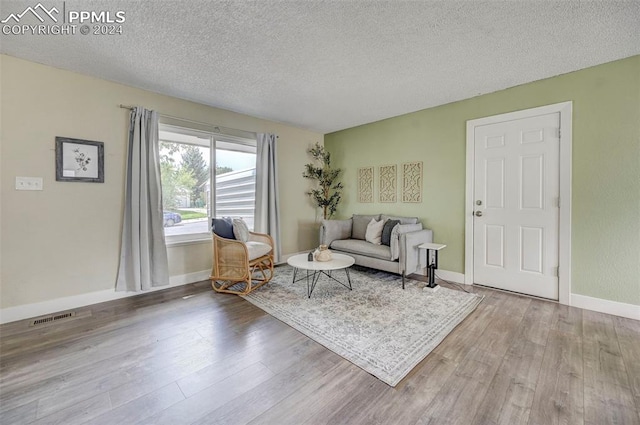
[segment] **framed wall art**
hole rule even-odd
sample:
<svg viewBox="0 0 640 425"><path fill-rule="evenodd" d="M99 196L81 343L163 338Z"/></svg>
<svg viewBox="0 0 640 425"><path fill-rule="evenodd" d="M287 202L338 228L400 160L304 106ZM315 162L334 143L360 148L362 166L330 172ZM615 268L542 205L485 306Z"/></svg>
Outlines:
<svg viewBox="0 0 640 425"><path fill-rule="evenodd" d="M56 137L56 144L55 148L56 156L56 181L85 182L104 183L104 143L100 142L69 138L61 137Z"/></svg>

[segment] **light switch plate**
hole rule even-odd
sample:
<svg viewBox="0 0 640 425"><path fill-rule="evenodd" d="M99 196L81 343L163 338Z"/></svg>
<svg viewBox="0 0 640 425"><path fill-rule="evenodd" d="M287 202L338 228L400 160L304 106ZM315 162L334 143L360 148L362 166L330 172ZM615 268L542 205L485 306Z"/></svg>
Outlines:
<svg viewBox="0 0 640 425"><path fill-rule="evenodd" d="M39 191L43 190L43 178L39 177L16 177L16 190Z"/></svg>

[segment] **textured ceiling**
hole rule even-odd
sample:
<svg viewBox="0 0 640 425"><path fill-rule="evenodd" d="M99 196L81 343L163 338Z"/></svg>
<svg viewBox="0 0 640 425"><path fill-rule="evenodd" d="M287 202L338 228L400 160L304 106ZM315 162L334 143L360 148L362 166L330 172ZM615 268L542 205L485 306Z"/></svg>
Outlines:
<svg viewBox="0 0 640 425"><path fill-rule="evenodd" d="M303 1L59 1L40 0L43 6L63 10L124 11L123 35L1 35L1 53L193 101L326 133L498 90L630 56L640 54L640 1L631 1ZM37 4L38 0L14 2L1 0L0 20ZM20 23L38 23L34 17L25 15Z"/></svg>

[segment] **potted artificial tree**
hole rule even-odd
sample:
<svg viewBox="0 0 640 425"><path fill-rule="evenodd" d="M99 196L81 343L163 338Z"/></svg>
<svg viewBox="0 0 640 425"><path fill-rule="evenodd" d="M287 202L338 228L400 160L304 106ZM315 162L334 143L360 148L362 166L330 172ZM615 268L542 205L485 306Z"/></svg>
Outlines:
<svg viewBox="0 0 640 425"><path fill-rule="evenodd" d="M342 183L337 180L342 169L331 169L330 153L325 150L318 142L307 151L314 161L305 165L305 170L303 173L303 177L317 182L318 187L306 193L314 200L316 206L322 209L324 219L328 219L333 216L341 199Z"/></svg>

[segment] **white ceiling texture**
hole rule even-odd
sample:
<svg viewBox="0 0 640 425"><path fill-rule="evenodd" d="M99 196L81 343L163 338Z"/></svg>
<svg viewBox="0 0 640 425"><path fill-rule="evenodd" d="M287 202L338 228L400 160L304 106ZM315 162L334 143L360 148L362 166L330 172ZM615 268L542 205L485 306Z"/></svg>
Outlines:
<svg viewBox="0 0 640 425"><path fill-rule="evenodd" d="M326 133L464 99L537 80L640 54L640 1L298 1L41 1L0 1L0 20L41 3L47 10L54 6L68 19L69 11L92 11L125 12L121 35L1 35L1 53L221 108ZM22 24L30 17L22 16Z"/></svg>

